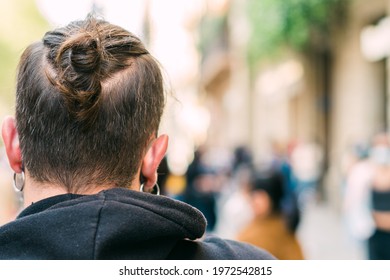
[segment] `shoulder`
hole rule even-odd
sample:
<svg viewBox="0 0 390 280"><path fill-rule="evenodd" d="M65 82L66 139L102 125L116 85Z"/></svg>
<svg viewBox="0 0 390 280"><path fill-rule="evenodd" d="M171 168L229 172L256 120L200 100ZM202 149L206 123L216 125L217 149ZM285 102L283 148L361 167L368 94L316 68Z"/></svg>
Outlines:
<svg viewBox="0 0 390 280"><path fill-rule="evenodd" d="M273 260L276 258L266 251L249 244L232 240L222 239L215 236L208 236L203 239L195 241L187 240L183 240L178 243L170 256L171 259L179 259L210 260Z"/></svg>
<svg viewBox="0 0 390 280"><path fill-rule="evenodd" d="M259 259L264 260L271 259L275 259L271 254L264 250L256 247L247 243L232 240L224 239L214 236L207 236L202 242L204 247L214 252L218 252L217 259L243 259L247 260L252 259Z"/></svg>

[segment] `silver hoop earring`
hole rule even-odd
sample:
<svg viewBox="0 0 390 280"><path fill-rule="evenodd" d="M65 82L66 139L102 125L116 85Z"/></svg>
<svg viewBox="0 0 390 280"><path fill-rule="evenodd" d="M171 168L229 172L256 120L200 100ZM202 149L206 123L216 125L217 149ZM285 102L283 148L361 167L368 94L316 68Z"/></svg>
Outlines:
<svg viewBox="0 0 390 280"><path fill-rule="evenodd" d="M25 175L23 170L21 173L14 173L13 180L13 185L14 189L18 192L22 192L24 188L25 182Z"/></svg>
<svg viewBox="0 0 390 280"><path fill-rule="evenodd" d="M158 184L156 183L153 188L151 192L150 192L151 194L160 195L160 188ZM145 192L144 189L144 184L143 182L140 186L140 192Z"/></svg>

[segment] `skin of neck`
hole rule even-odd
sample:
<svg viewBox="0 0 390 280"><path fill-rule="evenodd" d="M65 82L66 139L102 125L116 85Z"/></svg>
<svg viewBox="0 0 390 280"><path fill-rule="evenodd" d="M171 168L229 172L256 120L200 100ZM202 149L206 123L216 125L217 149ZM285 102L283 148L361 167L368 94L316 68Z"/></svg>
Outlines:
<svg viewBox="0 0 390 280"><path fill-rule="evenodd" d="M25 182L23 190L23 207L26 208L32 204L44 199L55 196L69 193L66 187L57 184L49 183L44 183L38 182L32 178L26 169L25 176ZM114 188L114 186L110 185L92 185L87 188L79 192L71 192L75 194L87 195L91 195L96 194L102 191ZM130 185L128 189L138 191L140 187L140 183L139 180L134 180ZM139 176L135 176L135 178L139 178ZM137 174L139 175L140 170Z"/></svg>

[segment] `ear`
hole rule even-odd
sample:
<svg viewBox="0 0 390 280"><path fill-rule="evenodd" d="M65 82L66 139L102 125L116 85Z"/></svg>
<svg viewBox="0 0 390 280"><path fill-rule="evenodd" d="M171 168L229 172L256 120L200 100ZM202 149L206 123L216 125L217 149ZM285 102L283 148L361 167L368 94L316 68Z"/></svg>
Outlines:
<svg viewBox="0 0 390 280"><path fill-rule="evenodd" d="M160 163L164 157L168 147L168 135L162 135L155 139L146 153L142 161L141 172L145 179L144 186L145 189L149 189L153 188L157 181L157 170Z"/></svg>
<svg viewBox="0 0 390 280"><path fill-rule="evenodd" d="M6 152L9 162L11 168L17 173L22 173L22 159L20 147L18 134L16 128L16 123L14 117L8 116L3 120L2 131L2 136Z"/></svg>

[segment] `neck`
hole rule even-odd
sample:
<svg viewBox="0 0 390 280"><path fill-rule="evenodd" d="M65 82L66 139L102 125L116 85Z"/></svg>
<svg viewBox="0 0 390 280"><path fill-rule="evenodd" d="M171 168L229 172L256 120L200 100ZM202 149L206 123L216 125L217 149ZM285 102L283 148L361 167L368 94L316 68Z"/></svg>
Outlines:
<svg viewBox="0 0 390 280"><path fill-rule="evenodd" d="M26 174L25 185L23 191L23 201L24 199L23 208L27 207L34 203L47 198L55 196L69 193L68 189L65 186L56 184L48 183L43 183L35 181L31 177ZM89 195L96 194L104 190L110 189L115 186L105 185L103 186L91 186L79 192L71 192L76 194ZM135 186L130 189L137 189L137 186L131 185Z"/></svg>
<svg viewBox="0 0 390 280"><path fill-rule="evenodd" d="M23 192L23 206L24 208L29 206L34 203L46 198L52 197L54 196L68 193L68 191L64 188L60 186L44 183L43 184L39 183L29 180L26 179L25 186Z"/></svg>

